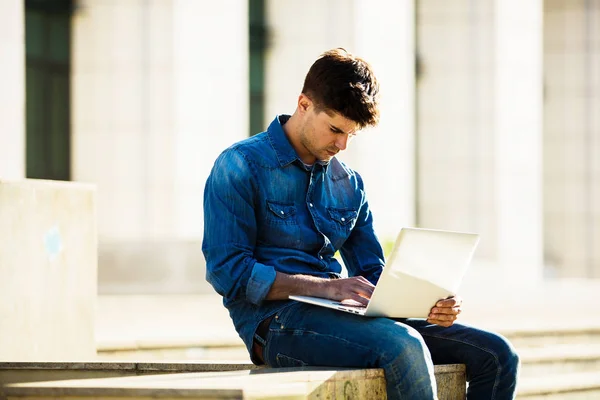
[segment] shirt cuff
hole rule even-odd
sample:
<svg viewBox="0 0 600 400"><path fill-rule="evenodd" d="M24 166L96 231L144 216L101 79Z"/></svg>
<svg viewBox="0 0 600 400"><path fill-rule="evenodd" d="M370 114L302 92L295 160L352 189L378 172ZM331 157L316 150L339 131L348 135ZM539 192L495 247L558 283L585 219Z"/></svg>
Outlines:
<svg viewBox="0 0 600 400"><path fill-rule="evenodd" d="M246 288L246 296L247 300L254 304L259 305L261 304L267 295L276 277L276 272L274 268L257 262L254 266Z"/></svg>

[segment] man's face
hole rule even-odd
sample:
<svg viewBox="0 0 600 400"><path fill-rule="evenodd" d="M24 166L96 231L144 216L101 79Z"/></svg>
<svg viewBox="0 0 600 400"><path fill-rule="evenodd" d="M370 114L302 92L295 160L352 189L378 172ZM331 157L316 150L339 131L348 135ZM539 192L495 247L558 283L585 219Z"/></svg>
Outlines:
<svg viewBox="0 0 600 400"><path fill-rule="evenodd" d="M344 117L338 113L330 111L316 111L312 102L305 110L303 122L299 132L299 141L302 147L298 154L304 163L311 164L318 160L323 161L330 161L338 152L346 149L348 143L357 132L358 126L355 122Z"/></svg>

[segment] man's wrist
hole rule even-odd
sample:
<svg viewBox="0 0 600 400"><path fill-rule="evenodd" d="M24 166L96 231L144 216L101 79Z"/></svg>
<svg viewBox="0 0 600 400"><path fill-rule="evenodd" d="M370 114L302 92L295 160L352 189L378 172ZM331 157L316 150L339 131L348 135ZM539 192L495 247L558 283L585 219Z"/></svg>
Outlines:
<svg viewBox="0 0 600 400"><path fill-rule="evenodd" d="M306 292L308 296L318 297L325 298L329 298L329 279L317 277L309 276L304 276L308 278L306 284L307 285Z"/></svg>
<svg viewBox="0 0 600 400"><path fill-rule="evenodd" d="M303 275L299 274L293 275L277 272L276 274L275 281L271 287L271 289L267 296L267 300L276 300L287 299L289 295L301 295L328 298L329 287L328 283L329 279L322 278L309 275Z"/></svg>

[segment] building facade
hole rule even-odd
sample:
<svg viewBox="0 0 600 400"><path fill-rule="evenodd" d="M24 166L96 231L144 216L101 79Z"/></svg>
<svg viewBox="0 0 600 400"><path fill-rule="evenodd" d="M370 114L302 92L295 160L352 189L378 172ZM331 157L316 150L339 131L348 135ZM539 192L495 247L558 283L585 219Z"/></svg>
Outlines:
<svg viewBox="0 0 600 400"><path fill-rule="evenodd" d="M268 0L84 0L55 2L64 6L49 10L36 0L12 0L0 2L0 80L4 89L0 93L0 179L28 178L68 179L98 184L100 293L161 292L196 292L206 290L201 249L203 187L213 162L222 149L266 127L277 113L292 113L308 67L322 51L341 46L371 61L382 84L381 126L362 132L342 158L363 175L375 214L377 232L387 247L402 225L479 232L482 237L472 272L475 277L538 282L546 278L600 278L600 93L600 0L482 0L433 1L308 0L303 2Z"/></svg>

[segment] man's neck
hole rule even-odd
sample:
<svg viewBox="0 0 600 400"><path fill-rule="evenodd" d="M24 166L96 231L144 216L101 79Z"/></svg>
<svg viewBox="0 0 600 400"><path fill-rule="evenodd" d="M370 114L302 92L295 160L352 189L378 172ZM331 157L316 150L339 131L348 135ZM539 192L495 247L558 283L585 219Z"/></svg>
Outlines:
<svg viewBox="0 0 600 400"><path fill-rule="evenodd" d="M282 128L286 136L291 143L294 143L297 136L296 133L299 128L298 125L298 117L295 112L282 126Z"/></svg>
<svg viewBox="0 0 600 400"><path fill-rule="evenodd" d="M315 164L316 160L308 154L306 154L307 151L301 143L299 139L300 119L296 112L295 112L282 127L283 130L290 143L303 163L307 165Z"/></svg>

